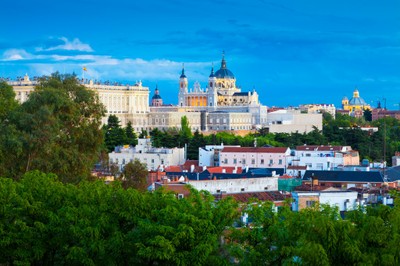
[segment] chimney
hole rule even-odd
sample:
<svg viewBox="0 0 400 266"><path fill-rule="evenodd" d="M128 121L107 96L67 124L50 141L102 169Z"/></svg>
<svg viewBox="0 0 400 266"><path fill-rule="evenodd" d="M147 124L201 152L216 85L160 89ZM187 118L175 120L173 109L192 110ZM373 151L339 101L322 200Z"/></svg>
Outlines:
<svg viewBox="0 0 400 266"><path fill-rule="evenodd" d="M194 172L195 166L192 164L190 167L190 172Z"/></svg>
<svg viewBox="0 0 400 266"><path fill-rule="evenodd" d="M226 169L223 168L222 171L222 173L226 173Z"/></svg>

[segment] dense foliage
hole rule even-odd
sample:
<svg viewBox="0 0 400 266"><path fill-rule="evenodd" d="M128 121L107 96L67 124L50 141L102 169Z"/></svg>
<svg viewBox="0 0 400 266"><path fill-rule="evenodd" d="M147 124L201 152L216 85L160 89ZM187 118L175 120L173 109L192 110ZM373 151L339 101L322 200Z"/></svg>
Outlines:
<svg viewBox="0 0 400 266"><path fill-rule="evenodd" d="M399 202L393 207L382 206L356 210L348 213L343 220L336 209L326 206L319 206L292 213L287 206L275 212L271 202L252 202L240 208L252 218L249 226L238 226L238 205L229 197L215 203L213 196L205 192L191 191L191 195L182 199L163 190L143 193L133 189L124 189L119 182L107 185L102 182L82 182L78 185L66 184L58 181L57 176L34 171L26 173L19 181L0 177L0 265L52 265L56 264L79 265L221 265L235 264L246 265L400 265L400 213Z"/></svg>
<svg viewBox="0 0 400 266"><path fill-rule="evenodd" d="M118 117L114 115L110 115L108 118L107 124L103 125L102 129L105 136L105 145L108 151L108 152L112 152L116 146L129 145L135 146L137 143L137 136L132 126L132 122L128 122L125 128L121 127Z"/></svg>
<svg viewBox="0 0 400 266"><path fill-rule="evenodd" d="M89 90L79 84L74 76L55 73L51 76L41 78L39 84L23 104L16 104L14 99L15 94L10 92L10 87L4 83L0 84L0 101L2 105L0 111L0 175L18 178L28 171L36 169L46 172L52 172L58 174L65 182L76 182L88 176L94 164L98 159L103 142L103 135L100 130L101 120L105 111L104 107L100 102L95 92Z"/></svg>
<svg viewBox="0 0 400 266"><path fill-rule="evenodd" d="M230 247L231 255L243 265L399 265L400 261L400 208L398 198L395 207L390 207L382 205L348 212L345 219L341 218L337 209L329 206L317 206L305 209L299 212L293 212L287 207L281 209L278 213L274 212L270 202L258 202L248 205L246 210L253 221L249 227L234 230L229 234L229 238L233 244Z"/></svg>
<svg viewBox="0 0 400 266"><path fill-rule="evenodd" d="M210 265L220 264L224 261L219 255L219 238L226 226L230 225L237 214L235 203L229 198L215 204L210 194L192 191L191 196L179 200L173 195L160 190L153 193L142 193L133 189L123 189L119 182L107 185L102 182L82 182L78 185L64 184L58 181L56 175L34 172L26 173L20 181L0 177L0 265L29 264L44 265L81 265Z"/></svg>

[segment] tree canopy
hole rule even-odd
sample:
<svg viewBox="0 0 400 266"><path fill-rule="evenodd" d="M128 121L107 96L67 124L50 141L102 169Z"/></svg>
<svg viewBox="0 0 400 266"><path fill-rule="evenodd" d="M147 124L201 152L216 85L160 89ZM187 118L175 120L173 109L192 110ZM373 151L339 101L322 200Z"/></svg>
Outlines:
<svg viewBox="0 0 400 266"><path fill-rule="evenodd" d="M133 189L123 189L121 183L117 182L108 185L103 182L82 182L78 185L60 183L56 175L35 171L26 173L19 182L8 178L0 178L0 250L0 264L49 265L67 264L108 265L211 265L223 263L219 250L220 246L219 239L226 227L232 223L237 214L236 205L230 198L216 203L208 193L191 190L191 196L179 200L174 194L159 190L153 193L142 193Z"/></svg>
<svg viewBox="0 0 400 266"><path fill-rule="evenodd" d="M0 161L0 174L11 177L18 178L25 172L35 169L50 173L51 172L58 174L63 181L76 182L88 176L94 164L98 158L103 141L103 137L100 130L101 120L104 114L104 107L100 102L96 93L79 84L74 76L55 73L48 77L42 77L39 83L29 97L27 101L8 110L7 124L1 132L0 141L0 149L2 154L8 154L9 158Z"/></svg>

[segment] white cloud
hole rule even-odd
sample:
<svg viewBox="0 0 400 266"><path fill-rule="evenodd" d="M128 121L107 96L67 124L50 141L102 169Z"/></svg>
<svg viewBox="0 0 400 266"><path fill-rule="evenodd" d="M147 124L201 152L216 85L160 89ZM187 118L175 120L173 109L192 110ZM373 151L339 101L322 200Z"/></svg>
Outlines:
<svg viewBox="0 0 400 266"><path fill-rule="evenodd" d="M167 81L178 81L182 67L182 62L173 61L164 59L145 60L141 58L128 58L122 59L107 55L86 54L82 52L92 51L89 45L83 44L76 38L71 42L63 37L65 44L52 47L45 49L36 49L36 51L28 51L21 49L11 49L4 52L2 57L0 57L0 61L13 61L14 68L29 68L30 75L47 75L57 71L61 73L70 73L74 72L80 76L82 73L82 66L86 67L85 77L92 79L102 80L125 81L132 81L141 80L150 82ZM190 83L197 81L206 82L211 66L211 62L185 62L185 72L189 79ZM70 49L75 51L68 55L60 54L61 49L66 50ZM50 53L37 53L41 51L47 51Z"/></svg>
<svg viewBox="0 0 400 266"><path fill-rule="evenodd" d="M36 51L52 51L61 50L74 51L89 52L93 52L93 50L89 44L82 43L78 38L74 38L71 42L65 37L61 37L58 39L64 42L64 44L59 45L48 48L44 48L40 47L36 48Z"/></svg>
<svg viewBox="0 0 400 266"><path fill-rule="evenodd" d="M25 60L33 58L33 55L29 53L22 49L9 49L4 52L3 55L2 61L12 61Z"/></svg>

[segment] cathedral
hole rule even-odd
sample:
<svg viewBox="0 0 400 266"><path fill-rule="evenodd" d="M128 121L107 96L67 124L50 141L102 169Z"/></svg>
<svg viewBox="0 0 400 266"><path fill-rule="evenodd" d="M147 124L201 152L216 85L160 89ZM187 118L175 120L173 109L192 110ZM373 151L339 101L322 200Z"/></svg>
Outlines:
<svg viewBox="0 0 400 266"><path fill-rule="evenodd" d="M179 82L178 106L182 107L199 107L201 106L206 107L238 106L259 105L258 93L253 90L252 92L241 92L241 89L236 86L236 80L234 75L227 67L226 61L223 54L220 69L214 73L214 68L212 67L210 75L209 75L207 87L203 89L198 82L194 83L193 89L189 90L188 85L188 80L185 74L184 68L183 67Z"/></svg>
<svg viewBox="0 0 400 266"><path fill-rule="evenodd" d="M182 117L187 117L192 131L231 131L250 130L268 127L269 132L312 132L314 125L322 129L322 114L303 114L285 110L269 113L267 111L267 107L259 102L259 95L255 90L244 92L237 86L235 76L227 67L227 63L223 54L220 67L216 72L212 66L206 85L203 89L199 82L194 83L193 88L189 88L184 66L181 73L176 76L179 83L178 94L178 101L177 105L165 104L162 99L157 85L153 96L149 98L150 90L140 82L130 85L124 85L116 83L100 82L91 80L77 79L80 84L97 93L100 100L106 108L106 114L101 122L106 123L109 115L116 115L124 127L130 121L135 131L139 132L143 130L150 131L156 128L160 130L176 129L180 127ZM16 99L22 103L27 100L30 94L38 83L37 79L31 81L27 75L22 79L7 82L13 87L16 94Z"/></svg>
<svg viewBox="0 0 400 266"><path fill-rule="evenodd" d="M364 99L360 97L359 92L356 87L353 93L353 97L349 100L346 96L342 100L342 109L346 111L348 111L351 116L359 117L362 116L364 110L372 110L371 106L370 105L366 103Z"/></svg>

